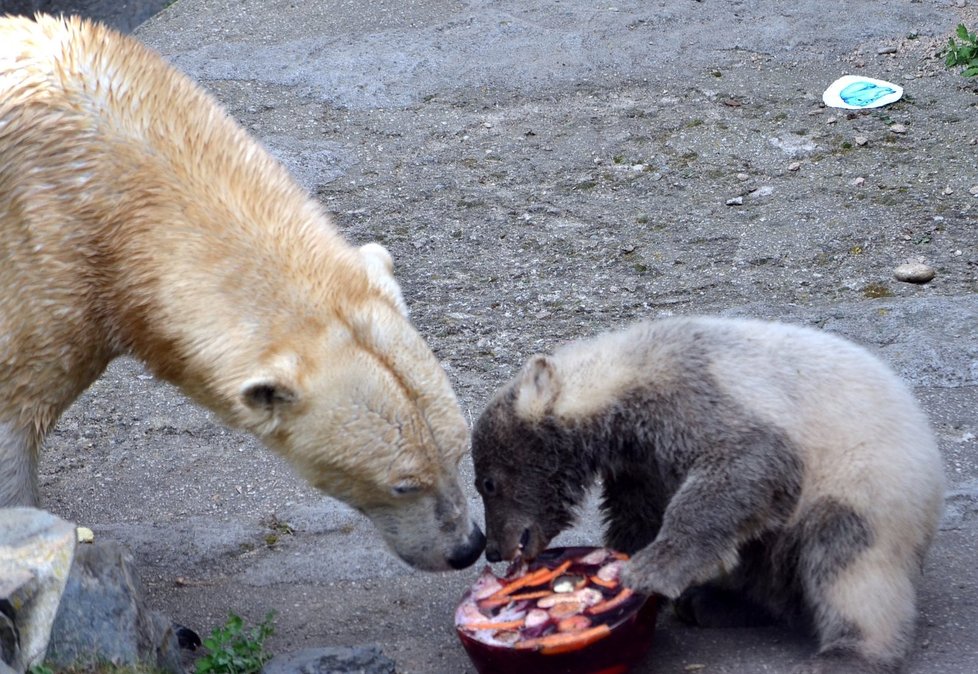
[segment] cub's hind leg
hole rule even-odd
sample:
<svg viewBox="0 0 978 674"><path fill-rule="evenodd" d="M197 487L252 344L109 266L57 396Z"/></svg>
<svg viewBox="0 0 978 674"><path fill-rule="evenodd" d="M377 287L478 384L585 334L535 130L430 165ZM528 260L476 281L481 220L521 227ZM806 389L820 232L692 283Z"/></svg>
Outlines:
<svg viewBox="0 0 978 674"><path fill-rule="evenodd" d="M688 588L673 603L674 612L681 621L690 625L709 628L732 628L768 626L775 622L775 618L767 608L752 600L742 591L717 583L708 583Z"/></svg>
<svg viewBox="0 0 978 674"><path fill-rule="evenodd" d="M898 672L909 650L916 616L914 580L916 565L913 552L901 553L886 546L868 521L858 513L841 502L825 498L814 505L800 524L799 578L819 641L819 651L812 660L796 668L793 674L888 674Z"/></svg>

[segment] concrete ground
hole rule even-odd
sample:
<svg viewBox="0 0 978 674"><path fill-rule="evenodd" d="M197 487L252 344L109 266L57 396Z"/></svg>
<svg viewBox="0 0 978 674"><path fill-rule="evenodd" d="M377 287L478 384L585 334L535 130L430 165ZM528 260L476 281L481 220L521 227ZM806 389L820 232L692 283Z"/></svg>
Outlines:
<svg viewBox="0 0 978 674"><path fill-rule="evenodd" d="M569 339L659 314L717 313L791 320L843 334L875 350L914 386L940 438L949 480L947 511L923 583L912 673L972 674L978 670L978 456L978 189L978 86L943 67L939 51L960 21L978 27L975 0L776 1L404 0L305 2L286 0L179 0L134 33L210 90L327 206L351 241L379 240L391 249L415 323L442 360L470 420L527 356ZM367 521L337 502L321 498L252 439L227 429L132 361L121 360L64 416L42 458L42 486L47 508L132 547L156 608L205 634L234 611L254 622L276 609L278 630L268 645L277 652L318 645L377 643L406 674L472 672L451 625L454 606L480 567L442 576L413 572L387 552ZM695 630L662 615L652 654L638 672L780 673L813 650L812 640L781 630ZM821 105L824 87L845 73L863 73L903 84L905 98L887 109L853 115ZM893 267L918 258L937 269L936 279L923 287L894 281ZM591 506L560 542L597 543L601 528Z"/></svg>

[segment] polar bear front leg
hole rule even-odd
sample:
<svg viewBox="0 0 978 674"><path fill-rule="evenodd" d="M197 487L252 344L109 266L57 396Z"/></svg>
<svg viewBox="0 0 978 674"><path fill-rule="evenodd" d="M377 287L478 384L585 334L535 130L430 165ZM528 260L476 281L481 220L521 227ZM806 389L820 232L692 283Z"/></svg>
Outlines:
<svg viewBox="0 0 978 674"><path fill-rule="evenodd" d="M0 422L0 508L20 506L37 506L39 502L37 479L37 443L32 434L7 422Z"/></svg>

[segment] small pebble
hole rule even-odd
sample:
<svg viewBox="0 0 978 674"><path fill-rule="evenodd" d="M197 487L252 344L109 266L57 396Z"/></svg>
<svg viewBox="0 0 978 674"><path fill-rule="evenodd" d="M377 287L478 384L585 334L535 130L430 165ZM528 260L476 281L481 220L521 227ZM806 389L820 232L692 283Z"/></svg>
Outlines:
<svg viewBox="0 0 978 674"><path fill-rule="evenodd" d="M899 281L918 284L924 284L930 282L935 276L935 270L926 264L914 262L900 265L894 269L894 278Z"/></svg>
<svg viewBox="0 0 978 674"><path fill-rule="evenodd" d="M976 196L978 196L978 185L973 185L969 190L969 194Z"/></svg>
<svg viewBox="0 0 978 674"><path fill-rule="evenodd" d="M886 46L878 49L876 53L880 55L887 54L892 54L897 53L898 50L896 46Z"/></svg>
<svg viewBox="0 0 978 674"><path fill-rule="evenodd" d="M78 526L76 529L77 542L82 543L94 543L94 533L89 527Z"/></svg>
<svg viewBox="0 0 978 674"><path fill-rule="evenodd" d="M738 180L742 181L746 181L750 179L750 175L746 173L738 173L737 176L736 176Z"/></svg>
<svg viewBox="0 0 978 674"><path fill-rule="evenodd" d="M949 186L946 186L942 191L943 196L944 195L948 195L953 194L954 190Z"/></svg>
<svg viewBox="0 0 978 674"><path fill-rule="evenodd" d="M764 185L750 192L750 196L755 198L759 198L769 196L773 194L774 190L773 186Z"/></svg>
<svg viewBox="0 0 978 674"><path fill-rule="evenodd" d="M838 119L834 116L831 116L826 119L826 124L830 124L829 125L837 123Z"/></svg>
<svg viewBox="0 0 978 674"><path fill-rule="evenodd" d="M897 123L890 126L889 128L891 132L899 134L905 134L907 131L907 127L901 123Z"/></svg>
<svg viewBox="0 0 978 674"><path fill-rule="evenodd" d="M853 186L859 187L865 184L865 178L863 177L858 177L853 180L849 183Z"/></svg>
<svg viewBox="0 0 978 674"><path fill-rule="evenodd" d="M796 171L800 170L801 164L800 162L794 161L796 162L791 162L787 167L788 172L789 171Z"/></svg>
<svg viewBox="0 0 978 674"><path fill-rule="evenodd" d="M743 204L743 196L739 196L726 200L725 204L729 206L738 206Z"/></svg>
<svg viewBox="0 0 978 674"><path fill-rule="evenodd" d="M855 143L859 146L864 146L868 144L869 140L866 136L855 136Z"/></svg>

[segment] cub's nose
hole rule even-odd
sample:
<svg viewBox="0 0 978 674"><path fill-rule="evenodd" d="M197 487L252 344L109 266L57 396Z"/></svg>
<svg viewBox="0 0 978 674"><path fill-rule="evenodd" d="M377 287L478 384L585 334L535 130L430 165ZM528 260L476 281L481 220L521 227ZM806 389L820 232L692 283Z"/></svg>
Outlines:
<svg viewBox="0 0 978 674"><path fill-rule="evenodd" d="M486 538L478 525L474 522L467 541L462 545L457 548L448 556L446 560L453 569L459 570L468 567L474 563L482 553L486 543Z"/></svg>
<svg viewBox="0 0 978 674"><path fill-rule="evenodd" d="M493 545L486 548L485 555L487 562L494 563L502 561L502 556L497 546Z"/></svg>

